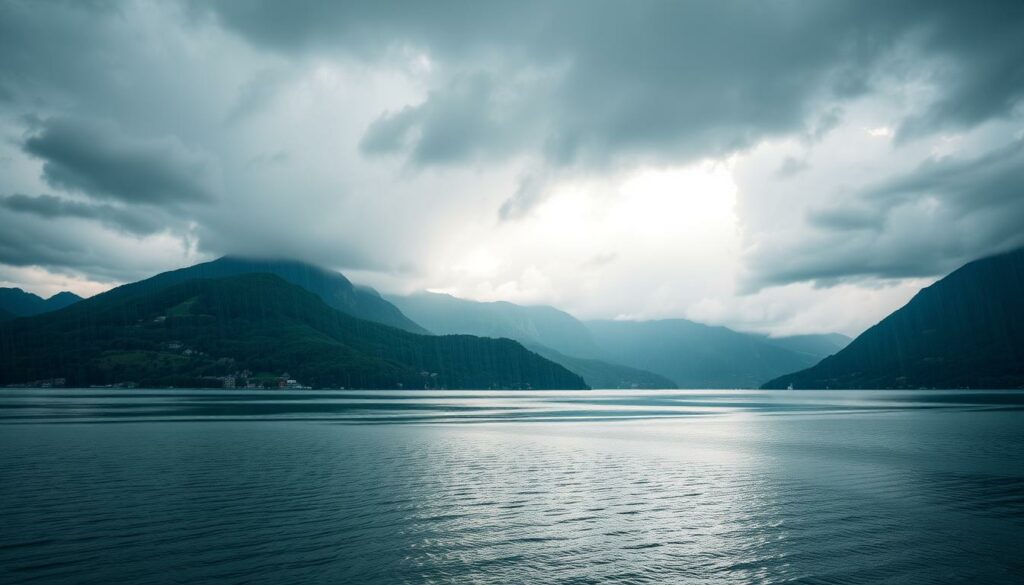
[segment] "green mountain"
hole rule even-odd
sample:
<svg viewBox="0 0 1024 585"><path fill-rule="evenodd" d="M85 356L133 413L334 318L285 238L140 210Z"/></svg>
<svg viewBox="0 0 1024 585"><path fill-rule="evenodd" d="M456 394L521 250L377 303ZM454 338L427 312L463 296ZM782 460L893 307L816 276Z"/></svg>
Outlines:
<svg viewBox="0 0 1024 585"><path fill-rule="evenodd" d="M650 371L668 378L681 388L755 388L764 380L788 371L809 366L818 361L816 357L781 347L761 336L737 332L724 327L709 326L682 319L647 321L614 321L602 320L585 322L597 343L618 362L634 368Z"/></svg>
<svg viewBox="0 0 1024 585"><path fill-rule="evenodd" d="M778 337L762 336L766 341L779 347L816 358L821 359L834 354L846 347L853 340L849 337L835 332L827 334L809 334Z"/></svg>
<svg viewBox="0 0 1024 585"><path fill-rule="evenodd" d="M16 318L17 316L4 309L0 307L0 322L6 321L10 319Z"/></svg>
<svg viewBox="0 0 1024 585"><path fill-rule="evenodd" d="M407 296L388 296L389 300L412 319L432 332L440 334L459 333L498 338L505 337L517 340L526 345L541 345L567 355L589 358L601 357L601 352L585 325L568 313L549 306L524 306L506 302L480 302L461 299L450 295L423 292Z"/></svg>
<svg viewBox="0 0 1024 585"><path fill-rule="evenodd" d="M154 286L154 279L120 287L55 312L0 323L0 385L64 377L68 386L132 382L146 386L211 386L223 383L217 378L244 374L248 380L274 380L286 372L299 383L317 387L392 388L401 387L580 389L587 387L578 376L508 340L483 339L466 335L440 336L419 335L347 315L325 304L322 298L271 274L250 274L226 278L183 280L166 277L167 286Z"/></svg>
<svg viewBox="0 0 1024 585"><path fill-rule="evenodd" d="M549 306L524 306L506 302L477 302L442 294L422 292L407 296L392 296L386 297L407 315L433 332L441 334L467 334L485 337L515 339L533 351L583 377L587 384L593 388L674 388L675 384L666 378L650 372L611 363L602 358L603 353L584 324L571 315Z"/></svg>
<svg viewBox="0 0 1024 585"><path fill-rule="evenodd" d="M160 274L148 279L114 290L154 290L175 283L198 278L210 279L258 273L274 274L319 296L327 305L351 316L387 325L415 333L426 334L425 330L405 316L399 309L384 299L373 288L354 285L342 274L305 263L291 260L255 259L228 256L212 261Z"/></svg>
<svg viewBox="0 0 1024 585"><path fill-rule="evenodd" d="M908 303L862 334L841 351L810 368L773 379L765 384L764 388L842 388L1024 388L1024 285L1024 248L1011 252L971 262L918 293Z"/></svg>
<svg viewBox="0 0 1024 585"><path fill-rule="evenodd" d="M4 319L2 314L8 314L12 317L29 316L40 314L60 309L82 300L79 296L67 291L58 293L46 299L18 288L0 288L0 320Z"/></svg>

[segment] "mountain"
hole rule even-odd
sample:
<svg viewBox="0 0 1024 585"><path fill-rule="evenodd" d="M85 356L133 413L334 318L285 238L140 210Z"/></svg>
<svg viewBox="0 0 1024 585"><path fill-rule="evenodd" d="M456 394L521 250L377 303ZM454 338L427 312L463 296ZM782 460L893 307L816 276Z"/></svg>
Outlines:
<svg viewBox="0 0 1024 585"><path fill-rule="evenodd" d="M836 353L844 348L853 340L849 337L835 332L827 334L809 334L780 337L762 337L769 343L788 350L807 355L820 359Z"/></svg>
<svg viewBox="0 0 1024 585"><path fill-rule="evenodd" d="M524 306L506 302L480 302L461 299L450 295L424 292L406 296L389 296L388 299L412 319L432 332L440 334L459 333L488 337L505 337L517 340L526 345L542 345L564 354L585 358L598 358L601 352L584 324L569 314L549 306Z"/></svg>
<svg viewBox="0 0 1024 585"><path fill-rule="evenodd" d="M342 274L305 263L292 260L257 259L228 256L212 261L160 274L146 280L120 287L114 291L154 290L176 283L198 278L220 278L258 273L274 274L319 296L327 305L351 316L395 327L409 332L423 334L428 332L408 318L396 307L384 299L370 287L354 285Z"/></svg>
<svg viewBox="0 0 1024 585"><path fill-rule="evenodd" d="M445 336L420 335L350 316L326 305L321 297L272 274L249 274L217 279L191 279L154 287L151 278L145 286L126 285L80 302L61 311L0 323L0 385L63 378L69 386L131 382L146 386L214 386L244 374L247 380L273 383L286 372L299 383L319 387L395 388L402 387L581 389L587 387L578 376L508 340L494 340L461 335Z"/></svg>
<svg viewBox="0 0 1024 585"><path fill-rule="evenodd" d="M675 384L666 378L650 372L611 363L600 358L603 353L586 326L570 314L549 306L524 306L506 302L482 302L460 299L451 295L424 292L406 296L388 296L387 298L407 315L433 332L441 334L461 333L485 337L514 339L533 351L583 377L587 384L594 388L646 388L651 389L674 388Z"/></svg>
<svg viewBox="0 0 1024 585"><path fill-rule="evenodd" d="M776 378L763 385L767 388L841 388L1024 388L1024 248L971 262L918 293L905 305L862 334L841 351L810 368Z"/></svg>
<svg viewBox="0 0 1024 585"><path fill-rule="evenodd" d="M566 355L544 346L534 345L526 345L528 349L549 360L561 365L570 371L582 377L588 386L595 389L672 389L677 386L669 379L648 371L615 364L600 360L574 357Z"/></svg>
<svg viewBox="0 0 1024 585"><path fill-rule="evenodd" d="M668 378L681 388L755 388L764 380L788 371L812 365L819 358L779 346L760 336L737 332L724 327L709 326L681 319L646 321L587 321L586 324L598 344L617 361L631 367L650 371Z"/></svg>
<svg viewBox="0 0 1024 585"><path fill-rule="evenodd" d="M0 307L0 322L6 321L12 319L17 317L8 311Z"/></svg>
<svg viewBox="0 0 1024 585"><path fill-rule="evenodd" d="M57 310L83 300L78 295L66 291L58 293L46 299L18 288L0 288L0 311L9 314L14 317L23 316L30 316Z"/></svg>

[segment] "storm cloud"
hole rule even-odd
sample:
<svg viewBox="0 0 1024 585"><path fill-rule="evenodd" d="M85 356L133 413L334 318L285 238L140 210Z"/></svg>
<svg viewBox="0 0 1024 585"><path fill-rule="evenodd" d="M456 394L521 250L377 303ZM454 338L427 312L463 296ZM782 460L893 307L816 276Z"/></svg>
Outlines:
<svg viewBox="0 0 1024 585"><path fill-rule="evenodd" d="M1017 139L1008 144L976 156L962 155L929 156L912 169L832 200L837 202L809 208L804 218L814 232L809 237L763 250L756 258L759 277L757 287L808 281L828 285L842 279L925 277L945 273L979 256L1024 246L1024 189L1024 141Z"/></svg>
<svg viewBox="0 0 1024 585"><path fill-rule="evenodd" d="M955 126L971 125L1008 114L1024 93L1024 45L1020 33L1024 10L1019 3L907 2L865 5L859 2L643 2L525 2L511 6L447 1L416 7L401 3L343 3L311 0L283 6L273 1L213 4L218 20L256 45L284 52L339 50L369 61L398 46L411 46L439 60L449 72L421 104L383 116L369 126L364 142L368 151L394 150L406 145L413 161L429 164L473 155L489 142L510 143L525 151L542 151L550 164L604 164L620 156L643 155L663 160L715 156L742 149L765 137L800 130L821 105L867 93L886 77L912 78L918 65L935 66L942 96L903 126L904 134L919 134ZM459 77L480 70L495 72L486 83L468 87Z"/></svg>
<svg viewBox="0 0 1024 585"><path fill-rule="evenodd" d="M97 221L114 229L141 236L149 235L165 229L167 219L155 215L152 211L118 207L106 204L98 204L71 200L51 195L41 195L34 197L22 194L12 194L12 195L0 197L0 207L17 212L31 214L45 218L70 217Z"/></svg>
<svg viewBox="0 0 1024 585"><path fill-rule="evenodd" d="M853 298L872 308L841 324L851 334L899 303L918 286L975 257L1022 245L1024 157L1024 4L1017 2L698 1L336 2L325 0L218 2L37 2L11 0L0 4L0 274L15 266L106 284L227 253L289 255L348 271L357 279L394 291L429 288L482 299L556 304L585 317L628 318L687 316L749 329L795 332L832 329L826 318Z"/></svg>
<svg viewBox="0 0 1024 585"><path fill-rule="evenodd" d="M206 163L184 147L173 137L150 139L130 138L107 124L61 118L42 121L40 130L24 141L25 152L44 161L43 178L51 187L80 192L98 198L153 205L174 206L184 203L207 202L213 197L201 181L207 172Z"/></svg>

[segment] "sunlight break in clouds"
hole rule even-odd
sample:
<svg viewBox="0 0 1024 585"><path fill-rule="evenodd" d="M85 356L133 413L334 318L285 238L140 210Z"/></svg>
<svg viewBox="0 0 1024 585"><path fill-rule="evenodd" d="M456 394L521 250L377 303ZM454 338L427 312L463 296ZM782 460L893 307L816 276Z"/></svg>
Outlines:
<svg viewBox="0 0 1024 585"><path fill-rule="evenodd" d="M427 281L422 288L480 300L505 300L524 303L553 303L581 316L623 316L623 307L634 306L632 316L654 317L671 315L696 295L732 294L731 272L737 259L735 191L728 164L708 162L676 169L652 168L625 173L607 181L567 180L553 187L550 195L524 218L471 232L454 234L466 245L450 265L440 267L436 281ZM637 286L654 286L642 296L636 296ZM685 272L664 267L686 265ZM658 274L656 284L650 275Z"/></svg>

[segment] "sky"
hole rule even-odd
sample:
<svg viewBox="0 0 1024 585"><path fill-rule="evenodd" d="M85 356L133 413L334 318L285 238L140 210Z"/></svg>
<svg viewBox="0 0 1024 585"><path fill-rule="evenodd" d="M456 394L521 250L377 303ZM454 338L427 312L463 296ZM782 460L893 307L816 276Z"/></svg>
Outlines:
<svg viewBox="0 0 1024 585"><path fill-rule="evenodd" d="M678 317L778 335L837 331L854 336L906 302L917 290L974 258L1024 245L1024 2L700 1L419 2L247 1L229 2L0 0L0 286L18 286L45 296L66 289L87 296L148 275L229 254L296 258L341 270L352 279L391 293L431 290L473 299L554 305L582 318L654 319Z"/></svg>

